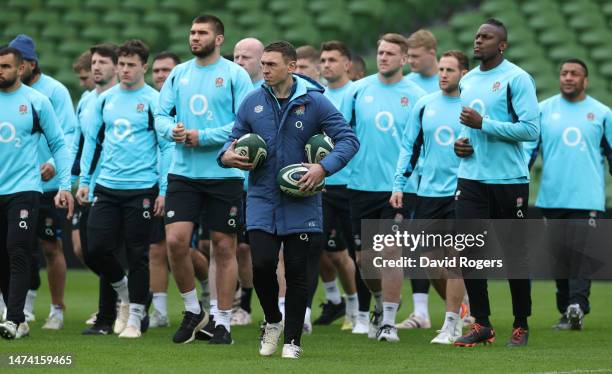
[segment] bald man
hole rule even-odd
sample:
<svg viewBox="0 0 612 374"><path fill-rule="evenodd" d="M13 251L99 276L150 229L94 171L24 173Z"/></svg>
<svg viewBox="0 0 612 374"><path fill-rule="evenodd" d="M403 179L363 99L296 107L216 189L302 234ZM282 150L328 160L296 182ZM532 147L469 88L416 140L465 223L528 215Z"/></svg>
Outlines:
<svg viewBox="0 0 612 374"><path fill-rule="evenodd" d="M261 68L260 60L264 49L262 42L255 38L246 38L239 41L234 48L234 62L244 68L248 73L255 88L259 87L263 82L263 74Z"/></svg>

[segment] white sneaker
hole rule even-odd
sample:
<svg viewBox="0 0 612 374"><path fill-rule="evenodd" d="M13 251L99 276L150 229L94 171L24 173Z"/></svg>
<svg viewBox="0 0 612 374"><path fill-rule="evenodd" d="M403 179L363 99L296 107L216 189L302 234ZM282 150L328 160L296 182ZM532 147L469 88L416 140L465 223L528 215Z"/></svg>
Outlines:
<svg viewBox="0 0 612 374"><path fill-rule="evenodd" d="M0 336L5 339L10 340L15 338L16 336L17 330L17 326L14 322L10 321L5 321L0 323Z"/></svg>
<svg viewBox="0 0 612 374"><path fill-rule="evenodd" d="M15 338L18 339L25 337L29 335L30 329L28 325L27 321L22 322L24 323L20 323L17 329Z"/></svg>
<svg viewBox="0 0 612 374"><path fill-rule="evenodd" d="M141 330L138 328L132 325L127 325L119 335L119 338L137 338L141 337Z"/></svg>
<svg viewBox="0 0 612 374"><path fill-rule="evenodd" d="M395 326L389 325L385 325L381 327L380 327L378 331L377 330L376 339L379 341L385 341L395 343L395 342L399 342L398 330Z"/></svg>
<svg viewBox="0 0 612 374"><path fill-rule="evenodd" d="M241 326L248 325L252 323L252 319L250 313L249 313L240 307L237 308L233 310L230 323L231 326Z"/></svg>
<svg viewBox="0 0 612 374"><path fill-rule="evenodd" d="M381 326L382 313L373 312L369 323L368 334L368 338L372 339L376 339L377 337L378 332Z"/></svg>
<svg viewBox="0 0 612 374"><path fill-rule="evenodd" d="M124 304L122 303L119 308L116 320L115 321L113 331L116 334L121 334L121 332L126 328L128 317L129 319L129 304L127 303Z"/></svg>
<svg viewBox="0 0 612 374"><path fill-rule="evenodd" d="M361 318L357 316L355 323L352 329L352 333L355 334L367 334L369 330L369 322L367 318Z"/></svg>
<svg viewBox="0 0 612 374"><path fill-rule="evenodd" d="M262 335L260 343L260 348L259 352L261 356L270 356L276 352L278 341L283 329L283 325L282 321L277 323L268 323L264 326ZM284 355L284 348L283 353Z"/></svg>
<svg viewBox="0 0 612 374"><path fill-rule="evenodd" d="M407 319L396 325L397 329L415 329L419 328L423 329L427 329L431 328L431 322L429 317L425 318L422 317L413 313L412 312Z"/></svg>
<svg viewBox="0 0 612 374"><path fill-rule="evenodd" d="M442 330L437 330L438 334L435 338L431 340L430 344L436 344L449 345L454 343L456 339L457 339L462 335L460 334L456 335L450 332L449 330L444 329Z"/></svg>
<svg viewBox="0 0 612 374"><path fill-rule="evenodd" d="M53 313L55 314L50 314L45 323L42 327L42 329L51 330L58 330L62 329L64 325L63 316L57 313Z"/></svg>
<svg viewBox="0 0 612 374"><path fill-rule="evenodd" d="M95 324L97 317L97 312L94 312L85 322L85 324L91 326Z"/></svg>
<svg viewBox="0 0 612 374"><path fill-rule="evenodd" d="M149 327L151 328L155 328L168 327L170 326L169 320L167 315L163 315L158 311L154 309L152 313L149 315L150 319Z"/></svg>
<svg viewBox="0 0 612 374"><path fill-rule="evenodd" d="M0 302L0 322L2 322L6 321L7 308L3 301L1 299ZM0 293L0 300L2 297L2 295Z"/></svg>
<svg viewBox="0 0 612 374"><path fill-rule="evenodd" d="M300 346L294 345L292 340L291 344L284 344L282 352L282 358L298 359L300 357L302 350Z"/></svg>
<svg viewBox="0 0 612 374"><path fill-rule="evenodd" d="M36 320L36 318L33 312L31 312L24 310L25 320L27 322L35 322Z"/></svg>
<svg viewBox="0 0 612 374"><path fill-rule="evenodd" d="M305 319L303 326L303 334L307 334L308 335L312 334L313 328L312 322L310 321L306 321Z"/></svg>

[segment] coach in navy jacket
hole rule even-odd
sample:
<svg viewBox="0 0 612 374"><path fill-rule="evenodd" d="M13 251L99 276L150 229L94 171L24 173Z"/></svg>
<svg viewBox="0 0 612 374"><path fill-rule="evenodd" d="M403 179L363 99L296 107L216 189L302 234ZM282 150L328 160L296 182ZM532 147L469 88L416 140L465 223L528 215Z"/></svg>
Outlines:
<svg viewBox="0 0 612 374"><path fill-rule="evenodd" d="M322 213L321 194L303 198L289 196L281 192L276 179L278 171L287 165L306 162L305 145L311 136L324 132L334 141L335 147L320 163L328 176L342 169L358 150L359 144L354 132L348 125L343 116L323 94L324 88L309 78L294 73L294 82L290 98L281 105L268 86L262 85L245 98L239 108L230 139L221 150L218 157L219 164L224 167L221 158L233 141L248 133L255 133L262 137L267 145L267 158L263 164L249 173L247 200L247 231L260 230L277 235L284 235L306 232L322 232Z"/></svg>

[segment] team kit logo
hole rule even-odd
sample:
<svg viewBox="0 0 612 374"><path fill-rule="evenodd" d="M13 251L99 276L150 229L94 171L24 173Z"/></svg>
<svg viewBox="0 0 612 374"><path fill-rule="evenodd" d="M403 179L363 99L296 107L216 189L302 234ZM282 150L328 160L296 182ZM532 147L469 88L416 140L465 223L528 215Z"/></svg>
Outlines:
<svg viewBox="0 0 612 374"><path fill-rule="evenodd" d="M404 96L405 97L401 97L400 102L401 106L404 107L408 106L409 102L409 99L408 98Z"/></svg>
<svg viewBox="0 0 612 374"><path fill-rule="evenodd" d="M502 84L498 81L497 81L493 84L492 91L493 92L497 92L499 89L501 85Z"/></svg>
<svg viewBox="0 0 612 374"><path fill-rule="evenodd" d="M139 103L136 108L136 109L138 113L142 113L143 112L145 107L143 103Z"/></svg>
<svg viewBox="0 0 612 374"><path fill-rule="evenodd" d="M304 115L305 111L305 107L304 105L300 105L295 109L294 113L298 116L300 116Z"/></svg>
<svg viewBox="0 0 612 374"><path fill-rule="evenodd" d="M590 112L587 115L587 119L588 121L592 121L596 118L595 117L594 113Z"/></svg>
<svg viewBox="0 0 612 374"><path fill-rule="evenodd" d="M24 115L28 113L28 110L27 105L23 104L22 103L19 107L19 113L22 115Z"/></svg>
<svg viewBox="0 0 612 374"><path fill-rule="evenodd" d="M218 87L218 88L223 86L224 81L222 77L217 77L215 80L215 86Z"/></svg>

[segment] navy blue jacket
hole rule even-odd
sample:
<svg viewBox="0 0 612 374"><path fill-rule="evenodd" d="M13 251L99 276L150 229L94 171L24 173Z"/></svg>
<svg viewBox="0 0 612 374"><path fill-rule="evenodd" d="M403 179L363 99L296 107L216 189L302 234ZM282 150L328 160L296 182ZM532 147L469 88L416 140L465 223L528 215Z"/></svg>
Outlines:
<svg viewBox="0 0 612 374"><path fill-rule="evenodd" d="M291 197L281 192L276 180L277 172L287 165L307 162L304 148L309 138L318 133L325 132L335 143L335 149L319 163L329 176L344 167L358 150L359 144L354 132L334 106L323 94L324 88L308 78L295 74L291 97L281 106L269 87L264 85L256 89L244 99L238 110L230 138L218 154L218 162L223 167L220 158L233 141L248 133L255 133L262 137L267 145L267 158L265 162L249 174L247 197L247 210L246 214L247 230L260 230L277 235L284 235L306 232L323 232L321 194L303 198Z"/></svg>

